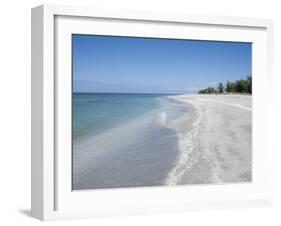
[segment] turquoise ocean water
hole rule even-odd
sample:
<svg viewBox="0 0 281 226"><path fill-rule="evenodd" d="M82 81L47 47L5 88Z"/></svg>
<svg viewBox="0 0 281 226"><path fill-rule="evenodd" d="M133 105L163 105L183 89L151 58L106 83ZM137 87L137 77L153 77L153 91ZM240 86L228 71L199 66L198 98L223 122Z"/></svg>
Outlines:
<svg viewBox="0 0 281 226"><path fill-rule="evenodd" d="M170 121L184 114L186 109L170 100L166 94L125 94L103 93L73 93L73 176L72 178L73 190L86 189L117 188L124 187L159 186L163 184L169 172L174 165L178 154L178 134L176 130L168 126Z"/></svg>

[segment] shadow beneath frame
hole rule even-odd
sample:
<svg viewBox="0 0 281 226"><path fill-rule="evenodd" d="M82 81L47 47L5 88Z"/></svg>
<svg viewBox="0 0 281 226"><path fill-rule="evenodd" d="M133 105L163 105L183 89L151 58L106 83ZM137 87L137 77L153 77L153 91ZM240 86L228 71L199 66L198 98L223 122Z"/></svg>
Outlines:
<svg viewBox="0 0 281 226"><path fill-rule="evenodd" d="M23 215L28 216L26 217L31 217L31 210L29 209L20 209L17 211Z"/></svg>

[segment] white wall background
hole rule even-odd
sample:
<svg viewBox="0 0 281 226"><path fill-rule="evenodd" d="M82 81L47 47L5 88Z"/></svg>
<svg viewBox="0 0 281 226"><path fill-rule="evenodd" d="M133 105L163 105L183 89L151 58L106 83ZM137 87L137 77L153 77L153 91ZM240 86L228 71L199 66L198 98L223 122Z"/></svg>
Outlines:
<svg viewBox="0 0 281 226"><path fill-rule="evenodd" d="M274 113L275 117L281 116L281 87L280 68L278 67L281 61L280 49L281 45L281 15L278 0L234 0L230 1L222 0L205 1L201 0L117 0L58 0L52 2L48 0L43 1L27 0L7 0L1 2L0 15L0 103L0 142L1 146L0 153L0 225L37 225L43 223L30 217L29 218L30 198L30 8L45 3L80 5L102 8L146 10L169 12L174 12L198 14L225 15L270 18L275 19L275 91L276 105ZM275 131L275 135L271 138L272 147L275 151L275 178L276 202L274 207L270 208L223 210L206 211L156 215L124 217L101 219L52 222L48 223L54 225L161 225L270 225L281 225L281 146L277 141L281 139L280 124L280 119L273 122L272 118L270 128Z"/></svg>

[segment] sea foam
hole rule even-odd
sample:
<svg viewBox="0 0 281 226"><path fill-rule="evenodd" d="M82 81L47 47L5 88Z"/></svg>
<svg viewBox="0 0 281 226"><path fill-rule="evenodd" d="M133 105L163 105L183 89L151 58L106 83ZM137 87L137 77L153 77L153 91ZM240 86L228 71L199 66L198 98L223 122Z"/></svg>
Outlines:
<svg viewBox="0 0 281 226"><path fill-rule="evenodd" d="M193 153L195 148L195 141L194 139L198 136L199 130L199 126L201 122L202 117L202 113L200 107L191 102L187 101L184 102L188 102L194 106L197 112L197 116L196 120L192 123L192 128L189 132L185 133L180 133L178 130L179 142L179 150L180 152L177 161L176 165L170 172L166 180L166 184L171 185L176 185L180 183L184 174L197 160L195 153Z"/></svg>
<svg viewBox="0 0 281 226"><path fill-rule="evenodd" d="M157 119L157 123L161 126L162 126L166 127L167 123L167 114L165 112L161 112L160 114L159 112Z"/></svg>

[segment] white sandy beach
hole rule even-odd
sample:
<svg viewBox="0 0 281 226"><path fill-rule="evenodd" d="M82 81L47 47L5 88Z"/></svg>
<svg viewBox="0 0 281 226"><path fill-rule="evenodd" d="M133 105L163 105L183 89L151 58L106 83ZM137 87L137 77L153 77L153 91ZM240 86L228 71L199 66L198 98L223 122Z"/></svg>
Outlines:
<svg viewBox="0 0 281 226"><path fill-rule="evenodd" d="M249 182L252 180L252 155L251 151L252 127L251 95L204 95L194 94L190 95L164 96L159 99L163 105L156 109L106 131L95 135L90 135L82 139L77 139L73 144L73 186L74 190L81 189L154 186L169 185L207 184Z"/></svg>
<svg viewBox="0 0 281 226"><path fill-rule="evenodd" d="M185 95L170 97L175 101L193 110L180 118L172 122L170 126L178 130L180 138L180 153L178 157L176 165L171 171L167 179L166 183L170 185L183 184L233 183L238 182L249 182L252 178L252 155L251 151L252 129L252 121L251 96L245 95L201 95Z"/></svg>

